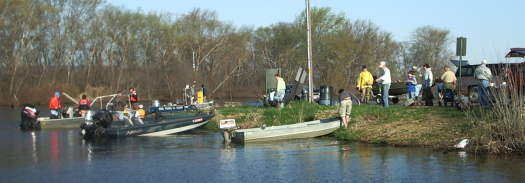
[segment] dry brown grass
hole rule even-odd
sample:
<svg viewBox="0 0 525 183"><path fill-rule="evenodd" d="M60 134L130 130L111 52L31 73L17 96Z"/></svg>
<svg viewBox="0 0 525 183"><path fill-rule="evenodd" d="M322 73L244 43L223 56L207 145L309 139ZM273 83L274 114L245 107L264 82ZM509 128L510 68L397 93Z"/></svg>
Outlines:
<svg viewBox="0 0 525 183"><path fill-rule="evenodd" d="M373 117L360 121L352 120L351 126L352 130L360 131L362 141L371 142L377 141L379 139L385 139L389 144L402 145L412 145L435 146L450 146L460 141L460 140L466 136L460 134L458 130L450 127L452 125L445 119L435 119L435 116L429 115L428 119L422 120L417 120L407 119L409 120L396 121L389 123L379 123L375 121Z"/></svg>
<svg viewBox="0 0 525 183"><path fill-rule="evenodd" d="M450 147L459 142L460 140L469 136L468 130L466 130L462 127L463 121L466 121L465 116L451 108L443 108L415 107L411 108L401 107L396 107L389 109L385 109L375 106L368 106L355 106L351 116L350 127L345 134L338 133L342 139L354 140L371 143L375 143L410 146L430 146L438 148L445 148Z"/></svg>

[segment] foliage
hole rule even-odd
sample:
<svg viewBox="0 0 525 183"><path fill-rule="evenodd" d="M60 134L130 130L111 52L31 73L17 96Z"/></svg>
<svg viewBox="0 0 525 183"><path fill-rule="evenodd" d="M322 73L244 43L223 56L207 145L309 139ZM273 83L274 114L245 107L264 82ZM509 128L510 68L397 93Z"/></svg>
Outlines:
<svg viewBox="0 0 525 183"><path fill-rule="evenodd" d="M442 29L430 26L424 26L418 28L412 33L411 40L405 43L402 47L402 53L401 55L405 66L416 66L420 67L424 64L428 64L432 67L437 68L433 70L436 73L442 73L442 68L445 66L450 66L450 62L447 62L452 59L454 55L449 48L451 42L450 35L450 30ZM406 68L407 71L410 68Z"/></svg>
<svg viewBox="0 0 525 183"><path fill-rule="evenodd" d="M284 78L288 81L292 80L298 67L306 67L306 40L304 12L300 13L293 22L281 22L268 26L256 28L237 27L220 20L215 12L198 8L176 17L168 14L148 13L127 10L109 5L100 0L4 0L0 5L0 43L0 78L6 81L0 85L4 102L21 103L45 103L49 92L59 90L75 95L82 92L92 95L113 93L132 87L137 87L141 99L160 99L172 101L182 98L181 88L194 80L207 87L212 97L256 97L263 92L264 74L266 68L282 68ZM349 88L357 77L360 65L369 65L372 72L379 61L385 60L389 63L395 77L401 77L403 66L399 55L401 47L390 34L369 21L351 20L342 13L335 13L329 8L314 8L312 10L314 70L316 84ZM429 39L425 41L437 41L439 54L446 49L440 40ZM444 57L425 57L439 60ZM422 41L414 44L428 43Z"/></svg>
<svg viewBox="0 0 525 183"><path fill-rule="evenodd" d="M525 154L525 117L524 113L525 109L525 97L523 85L523 75L521 72L517 78L511 77L504 78L508 82L508 86L497 89L489 89L492 96L491 108L480 108L472 107L467 113L470 120L470 125L478 129L478 133L476 133L476 143L493 153L500 154L508 154L510 153Z"/></svg>
<svg viewBox="0 0 525 183"><path fill-rule="evenodd" d="M339 140L346 141L359 141L361 138L360 133L362 133L362 131L354 130L349 130L341 128L334 132L334 137Z"/></svg>

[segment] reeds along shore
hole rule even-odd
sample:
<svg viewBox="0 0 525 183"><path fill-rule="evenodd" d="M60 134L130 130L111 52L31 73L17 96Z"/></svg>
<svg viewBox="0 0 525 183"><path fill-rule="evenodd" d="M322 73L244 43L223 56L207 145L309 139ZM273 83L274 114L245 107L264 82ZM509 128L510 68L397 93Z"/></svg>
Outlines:
<svg viewBox="0 0 525 183"><path fill-rule="evenodd" d="M525 93L525 88L523 87L525 83L522 79L524 75L521 73L516 77L511 77L507 78L508 86L489 90L493 98L490 109L473 108L466 113L471 125L477 127L476 131L475 140L487 150L496 154L525 154Z"/></svg>

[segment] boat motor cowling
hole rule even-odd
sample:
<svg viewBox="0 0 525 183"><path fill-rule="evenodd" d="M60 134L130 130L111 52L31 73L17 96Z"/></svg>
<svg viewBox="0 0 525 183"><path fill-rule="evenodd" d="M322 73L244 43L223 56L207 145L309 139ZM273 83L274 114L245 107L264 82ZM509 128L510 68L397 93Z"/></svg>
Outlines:
<svg viewBox="0 0 525 183"><path fill-rule="evenodd" d="M90 116L86 118L86 122L81 124L80 129L81 127L81 134L85 137L87 138L102 135L105 131L105 129L110 127L113 121L111 112L108 111L104 109L97 112L93 115L88 115ZM92 120L87 120L90 119Z"/></svg>
<svg viewBox="0 0 525 183"><path fill-rule="evenodd" d="M38 120L39 112L34 105L24 105L22 109L21 110L21 121L20 126L21 130L25 131L32 130L40 130L41 126L40 127L40 123Z"/></svg>
<svg viewBox="0 0 525 183"><path fill-rule="evenodd" d="M102 127L104 128L108 128L110 127L113 120L111 112L108 111L104 109L97 112L92 116L92 120L93 120L95 124L97 124Z"/></svg>

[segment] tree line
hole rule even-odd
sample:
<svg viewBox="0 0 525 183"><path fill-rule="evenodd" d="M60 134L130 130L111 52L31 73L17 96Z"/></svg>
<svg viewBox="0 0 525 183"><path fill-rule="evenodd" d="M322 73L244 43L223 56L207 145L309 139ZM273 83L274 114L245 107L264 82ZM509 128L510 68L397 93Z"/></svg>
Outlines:
<svg viewBox="0 0 525 183"><path fill-rule="evenodd" d="M161 99L173 101L182 97L182 88L194 81L207 87L213 97L257 97L263 93L265 70L269 68L281 68L285 80L292 81L299 67L307 67L305 13L300 11L293 22L279 22L269 26L257 27L239 27L220 20L216 12L198 8L178 16L159 13L147 13L115 7L100 0L1 0L0 5L0 62L1 94L4 104L35 103L45 103L52 91L63 91L74 94L90 91L107 94L133 87L137 88L141 97L147 99ZM387 61L395 79L402 79L408 67L428 63L438 68L451 58L449 31L429 26L417 28L409 40L402 42L394 40L393 35L367 20L352 20L342 13L336 13L325 7L312 9L312 29L314 78L316 85L329 85L337 87L353 88L361 65L368 65L374 73L379 61Z"/></svg>

